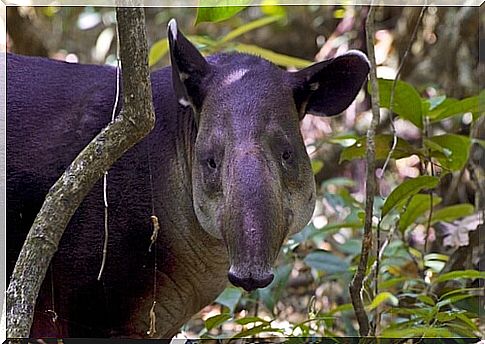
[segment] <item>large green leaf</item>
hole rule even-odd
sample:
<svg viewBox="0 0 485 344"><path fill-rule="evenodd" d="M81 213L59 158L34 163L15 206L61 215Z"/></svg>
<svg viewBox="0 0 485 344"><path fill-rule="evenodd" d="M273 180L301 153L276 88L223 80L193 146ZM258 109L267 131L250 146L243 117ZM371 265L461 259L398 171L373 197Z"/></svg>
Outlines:
<svg viewBox="0 0 485 344"><path fill-rule="evenodd" d="M339 163L348 160L363 158L366 156L366 136L360 138L351 146L343 149L340 155ZM393 136L385 134L375 135L375 151L377 160L386 160L393 143ZM417 154L417 150L406 141L400 138L397 138L397 144L392 154L391 158L397 159L409 156L413 154Z"/></svg>
<svg viewBox="0 0 485 344"><path fill-rule="evenodd" d="M239 43L234 46L234 50L239 52L251 54L259 56L268 60L278 65L287 67L305 68L313 63L310 61L282 54L277 53L267 49L262 48L258 46Z"/></svg>
<svg viewBox="0 0 485 344"><path fill-rule="evenodd" d="M428 115L432 122L436 122L455 115L470 112L474 113L479 111L479 96L475 96L467 98L461 100L451 99L447 99L434 109L429 112Z"/></svg>
<svg viewBox="0 0 485 344"><path fill-rule="evenodd" d="M441 165L446 169L454 171L461 170L468 160L470 148L472 142L469 137L460 135L450 134L443 134L445 135L435 136L425 140L425 145L430 149L432 156L435 156ZM434 154L436 151L438 154Z"/></svg>
<svg viewBox="0 0 485 344"><path fill-rule="evenodd" d="M422 215L427 211L430 210L431 203L430 199L430 195L426 194L415 194L400 217L399 224L399 231L403 232L412 224ZM433 195L433 207L441 202L441 198L437 196Z"/></svg>
<svg viewBox="0 0 485 344"><path fill-rule="evenodd" d="M422 111L422 101L420 96L413 86L403 81L397 81L394 94L392 110L402 118L411 122L419 128L423 128ZM391 94L392 87L394 80L378 79L380 100L380 107L390 108Z"/></svg>
<svg viewBox="0 0 485 344"><path fill-rule="evenodd" d="M313 268L317 270L325 272L327 274L331 274L348 271L349 265L346 261L333 254L318 250L320 251L314 251L310 253L305 257L304 261L308 266Z"/></svg>
<svg viewBox="0 0 485 344"><path fill-rule="evenodd" d="M440 221L446 222L450 222L462 217L468 216L474 213L474 206L470 204L457 204L455 205L449 206L436 211L433 213L431 221L433 223Z"/></svg>
<svg viewBox="0 0 485 344"><path fill-rule="evenodd" d="M197 10L196 24L203 22L218 22L226 20L232 17L246 8L250 3L251 5L252 0L199 0L199 6Z"/></svg>
<svg viewBox="0 0 485 344"><path fill-rule="evenodd" d="M439 178L430 176L421 176L413 179L409 179L405 181L395 188L387 198L382 208L382 212L381 216L383 217L393 209L397 206L404 203L410 197L416 194L425 188L431 189L437 186L439 182Z"/></svg>

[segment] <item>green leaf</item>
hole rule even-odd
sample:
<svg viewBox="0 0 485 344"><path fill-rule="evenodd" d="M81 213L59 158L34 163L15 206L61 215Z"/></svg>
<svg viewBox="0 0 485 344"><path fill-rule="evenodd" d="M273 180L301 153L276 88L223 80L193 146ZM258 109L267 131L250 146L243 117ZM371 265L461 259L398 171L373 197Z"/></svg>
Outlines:
<svg viewBox="0 0 485 344"><path fill-rule="evenodd" d="M405 202L410 197L416 194L425 188L431 189L437 186L439 182L439 178L430 176L421 176L413 179L409 179L405 181L395 188L387 198L382 208L381 216L383 217L393 209L397 206Z"/></svg>
<svg viewBox="0 0 485 344"><path fill-rule="evenodd" d="M211 317L206 320L205 322L205 326L207 330L210 330L214 328L219 326L231 318L232 318L232 315L228 313L223 313Z"/></svg>
<svg viewBox="0 0 485 344"><path fill-rule="evenodd" d="M252 323L260 322L260 323L268 325L270 322L263 319L259 317L253 316L246 316L248 317L241 318L236 320L235 322L238 324L242 325L246 325Z"/></svg>
<svg viewBox="0 0 485 344"><path fill-rule="evenodd" d="M261 3L261 10L264 14L269 15L275 15L286 16L287 12L284 6L277 5L278 1L270 0L263 0Z"/></svg>
<svg viewBox="0 0 485 344"><path fill-rule="evenodd" d="M277 332L282 334L283 330L275 328L272 328L266 324L261 324L263 325L256 326L250 329L241 331L232 337L233 338L240 338L253 336L253 335L266 332Z"/></svg>
<svg viewBox="0 0 485 344"><path fill-rule="evenodd" d="M151 47L149 53L149 65L150 67L154 65L162 58L167 54L169 47L168 42L169 41L165 38L154 43Z"/></svg>
<svg viewBox="0 0 485 344"><path fill-rule="evenodd" d="M350 239L343 243L344 244L338 246L338 250L344 253L352 255L356 255L360 253L361 251L361 240L359 239Z"/></svg>
<svg viewBox="0 0 485 344"><path fill-rule="evenodd" d="M411 122L419 128L423 128L422 113L422 103L420 95L413 86L403 81L397 81L395 89L392 110L402 118ZM392 87L394 80L378 79L380 99L380 107L390 108L391 94Z"/></svg>
<svg viewBox="0 0 485 344"><path fill-rule="evenodd" d="M454 333L443 327L416 326L411 326L406 328L400 329L387 329L383 331L380 335L381 337L398 338L428 337L455 337Z"/></svg>
<svg viewBox="0 0 485 344"><path fill-rule="evenodd" d="M432 122L436 122L452 116L468 112L474 113L479 111L479 99L477 95L472 97L466 98L459 101L455 99L455 101L443 102L443 106L440 106L433 110L428 113L428 117L430 118Z"/></svg>
<svg viewBox="0 0 485 344"><path fill-rule="evenodd" d="M478 295L472 294L468 294L466 295L458 295L452 296L443 300L439 301L436 305L438 308L439 309L444 306L464 300L469 298L476 297L478 298Z"/></svg>
<svg viewBox="0 0 485 344"><path fill-rule="evenodd" d="M234 46L235 50L239 52L256 55L266 59L280 66L288 67L303 68L307 67L313 63L310 61L277 53L267 49L262 48L258 46L239 43Z"/></svg>
<svg viewBox="0 0 485 344"><path fill-rule="evenodd" d="M361 137L352 146L344 148L341 153L339 163L347 160L349 161L354 159L363 158L366 156L366 137ZM386 160L393 143L393 135L381 134L375 136L375 146L376 160ZM391 157L391 158L396 159L407 157L413 154L417 154L416 149L406 141L398 137L396 146Z"/></svg>
<svg viewBox="0 0 485 344"><path fill-rule="evenodd" d="M384 302L389 301L390 305L397 306L399 302L397 297L392 294L389 292L381 292L376 296L368 307L367 306L368 311L370 311L376 308Z"/></svg>
<svg viewBox="0 0 485 344"><path fill-rule="evenodd" d="M453 171L457 171L462 169L468 160L470 148L472 143L469 137L460 135L450 134L443 134L445 135L435 136L425 140L425 144L432 152L437 150L436 144L441 148L441 152L447 157L437 156L437 159L442 166ZM430 144L431 141L434 144Z"/></svg>
<svg viewBox="0 0 485 344"><path fill-rule="evenodd" d="M433 306L435 305L435 301L430 297L426 295L419 295L418 294L417 299L424 303L428 305Z"/></svg>
<svg viewBox="0 0 485 344"><path fill-rule="evenodd" d="M330 274L348 271L349 267L348 263L335 255L330 253L318 250L310 253L305 257L304 261L308 266L317 270L325 272L326 274Z"/></svg>
<svg viewBox="0 0 485 344"><path fill-rule="evenodd" d="M429 111L431 111L441 104L447 99L446 95L441 95L443 96L437 96L426 100L426 101L429 105Z"/></svg>
<svg viewBox="0 0 485 344"><path fill-rule="evenodd" d="M471 270L460 270L458 271L454 271L443 274L437 277L434 282L439 283L454 279L477 279L475 278L485 279L485 272L483 271Z"/></svg>
<svg viewBox="0 0 485 344"><path fill-rule="evenodd" d="M220 39L219 44L223 44L232 40L239 36L256 29L265 26L282 19L285 16L279 15L272 15L255 20L240 26L237 28L231 31L226 35Z"/></svg>
<svg viewBox="0 0 485 344"><path fill-rule="evenodd" d="M404 277L395 277L397 278L392 278L388 280L380 282L379 284L379 288L382 289L386 289L391 287L394 286L394 285L408 280L408 278Z"/></svg>
<svg viewBox="0 0 485 344"><path fill-rule="evenodd" d="M315 159L311 160L311 165L312 171L314 175L318 174L320 172L324 165L323 161Z"/></svg>
<svg viewBox="0 0 485 344"><path fill-rule="evenodd" d="M225 306L229 308L231 314L232 313L233 313L235 308L237 305L241 297L242 293L242 292L239 288L231 287L227 287L218 297L215 301L216 302Z"/></svg>
<svg viewBox="0 0 485 344"><path fill-rule="evenodd" d="M478 328L476 324L468 317L465 314L461 313L456 313L456 317L465 323L470 329L474 331L478 331Z"/></svg>
<svg viewBox="0 0 485 344"><path fill-rule="evenodd" d="M399 224L399 229L402 233L422 215L427 211L430 210L431 201L430 200L430 195L424 194L415 194L400 217ZM438 196L434 195L432 201L434 206L440 203L442 199Z"/></svg>
<svg viewBox="0 0 485 344"><path fill-rule="evenodd" d="M251 4L252 0L200 0L198 9L197 10L196 25L202 22L220 22L228 19L245 9L247 5Z"/></svg>
<svg viewBox="0 0 485 344"><path fill-rule="evenodd" d="M285 289L287 283L291 272L293 268L293 264L284 264L276 267L274 271L274 278L270 285L265 288L258 289L258 293L260 298L268 309L273 313L274 307L279 300L282 294Z"/></svg>
<svg viewBox="0 0 485 344"><path fill-rule="evenodd" d="M462 217L468 216L474 213L474 206L470 204L458 204L449 206L436 211L433 213L431 221L432 224L440 221L445 222L450 222Z"/></svg>

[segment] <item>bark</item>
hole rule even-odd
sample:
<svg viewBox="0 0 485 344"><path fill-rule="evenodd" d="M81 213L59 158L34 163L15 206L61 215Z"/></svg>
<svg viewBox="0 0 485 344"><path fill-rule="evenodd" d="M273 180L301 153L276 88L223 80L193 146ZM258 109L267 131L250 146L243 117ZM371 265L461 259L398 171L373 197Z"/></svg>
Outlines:
<svg viewBox="0 0 485 344"><path fill-rule="evenodd" d="M78 156L50 190L42 207L29 232L18 259L7 292L7 337L11 338L28 337L33 318L33 314L36 298L52 257L56 251L62 235L71 217L94 184L115 161L125 152L150 132L154 125L155 117L152 102L152 96L148 65L148 52L145 28L144 12L142 8L117 8L120 44L120 54L123 73L124 108L114 121L101 131Z"/></svg>
<svg viewBox="0 0 485 344"><path fill-rule="evenodd" d="M359 332L361 336L368 336L370 328L368 316L364 308L362 296L363 281L366 273L369 254L372 248L372 229L373 205L376 187L375 168L376 164L375 153L375 132L379 122L379 94L376 71L376 66L374 48L374 37L375 31L374 24L375 6L371 6L366 22L366 35L368 56L371 64L370 75L371 88L372 118L370 126L367 132L366 153L367 158L366 187L366 199L365 212L364 233L361 254L359 264L356 272L349 287L350 294L353 306L359 325Z"/></svg>

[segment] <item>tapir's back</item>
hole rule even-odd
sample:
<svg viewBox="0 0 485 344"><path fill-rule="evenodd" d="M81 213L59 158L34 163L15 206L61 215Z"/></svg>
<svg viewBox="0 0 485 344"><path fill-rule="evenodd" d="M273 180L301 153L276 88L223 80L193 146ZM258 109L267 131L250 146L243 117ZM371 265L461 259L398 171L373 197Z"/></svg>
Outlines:
<svg viewBox="0 0 485 344"><path fill-rule="evenodd" d="M130 306L117 300L127 299L117 290L142 293L144 288L152 284L150 275L143 270L153 259L147 249L150 243L151 228L150 221L152 197L154 190L150 190L150 167L147 160L162 161L171 150L168 146L173 130L159 134L175 124L170 120L175 118L176 101L172 94L170 72L166 68L151 75L157 119L156 127L148 137L127 152L110 170L108 177L108 192L110 227L109 254L102 282L95 280L101 265L104 234L104 220L103 189L101 181L97 183L73 217L63 237L49 274L37 303L37 316L31 331L38 336L108 336L117 334L105 330L123 322L119 317L130 315ZM116 91L116 69L106 66L72 64L45 59L8 54L7 59L7 237L8 246L7 273L9 277L25 236L49 189L79 153L111 119ZM54 299L59 319L55 326L46 310L55 307L50 303ZM151 157L148 146L160 155ZM157 149L157 145L163 146L167 149ZM161 170L153 164L152 170ZM54 289L55 295L49 293Z"/></svg>

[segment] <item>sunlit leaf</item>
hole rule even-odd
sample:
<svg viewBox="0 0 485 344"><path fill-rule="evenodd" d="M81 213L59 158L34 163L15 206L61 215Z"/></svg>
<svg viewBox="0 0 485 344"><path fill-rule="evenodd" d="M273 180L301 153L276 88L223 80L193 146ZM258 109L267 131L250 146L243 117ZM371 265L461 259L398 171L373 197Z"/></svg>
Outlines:
<svg viewBox="0 0 485 344"><path fill-rule="evenodd" d="M366 137L361 137L351 146L343 149L340 155L339 163L342 163L343 161L364 158L366 155ZM375 135L375 148L376 160L384 160L386 159L393 144L393 136L385 134ZM416 149L406 141L400 138L397 138L397 144L392 154L391 158L396 159L407 157L413 154L417 154Z"/></svg>
<svg viewBox="0 0 485 344"><path fill-rule="evenodd" d="M209 318L205 321L205 326L207 330L210 330L214 328L219 326L231 318L232 318L232 315L227 313L222 313Z"/></svg>
<svg viewBox="0 0 485 344"><path fill-rule="evenodd" d="M389 302L392 306L397 306L399 302L397 297L392 294L393 293L387 292L381 292L374 298L370 305L366 306L369 311L374 309L376 308L384 302Z"/></svg>
<svg viewBox="0 0 485 344"><path fill-rule="evenodd" d="M382 208L382 212L381 216L383 217L398 205L403 204L410 197L416 194L425 188L431 189L437 186L439 182L439 178L430 176L420 176L416 178L410 179L405 181L395 188L387 198Z"/></svg>
<svg viewBox="0 0 485 344"><path fill-rule="evenodd" d="M413 86L403 81L397 81L394 94L392 110L402 118L411 122L419 128L423 128L422 115L422 103L420 95ZM380 104L381 107L390 108L391 94L392 87L394 80L378 79L379 86ZM370 89L370 82L369 87Z"/></svg>
<svg viewBox="0 0 485 344"><path fill-rule="evenodd" d="M168 41L167 39L163 39L154 43L151 47L149 53L149 65L150 67L154 65L167 54L169 48Z"/></svg>
<svg viewBox="0 0 485 344"><path fill-rule="evenodd" d="M432 151L437 149L435 144L441 147L440 152L446 155L446 158L438 156L437 159L442 166L453 171L461 170L464 166L468 159L470 149L471 145L471 141L469 137L460 135L450 134L443 134L445 135L435 136L425 140L425 145ZM429 143L432 142L434 145Z"/></svg>
<svg viewBox="0 0 485 344"><path fill-rule="evenodd" d="M279 15L272 15L274 16L269 16L258 19L242 25L235 29L231 31L226 35L220 39L219 43L222 44L230 41L246 33L261 27L265 26L282 19L285 16Z"/></svg>
<svg viewBox="0 0 485 344"><path fill-rule="evenodd" d="M263 0L261 3L261 10L264 14L269 15L277 15L286 16L286 10L284 6L282 6L278 5L278 1L276 0Z"/></svg>
<svg viewBox="0 0 485 344"><path fill-rule="evenodd" d="M310 61L282 54L277 53L267 49L262 48L258 46L239 43L235 45L234 49L239 52L251 54L259 56L268 60L278 65L286 67L305 68L313 63Z"/></svg>
<svg viewBox="0 0 485 344"><path fill-rule="evenodd" d="M430 195L424 194L418 194L414 195L404 211L400 216L399 223L399 231L403 232L412 224L423 214L430 209L431 204ZM437 205L442 201L441 197L434 195L432 200L433 206Z"/></svg>
<svg viewBox="0 0 485 344"><path fill-rule="evenodd" d="M433 212L431 223L435 223L439 221L450 222L462 217L468 216L474 213L474 206L470 204L458 204L449 206Z"/></svg>
<svg viewBox="0 0 485 344"><path fill-rule="evenodd" d="M324 165L323 161L315 159L314 158L311 162L311 166L313 174L315 175L319 173L323 167Z"/></svg>
<svg viewBox="0 0 485 344"><path fill-rule="evenodd" d="M197 10L196 24L203 22L220 22L228 19L245 9L247 5L251 4L252 0L200 0Z"/></svg>
<svg viewBox="0 0 485 344"><path fill-rule="evenodd" d="M325 272L327 274L331 274L335 273L348 271L349 267L348 263L339 257L333 254L327 252L321 251L313 251L305 257L304 261L308 266L317 270Z"/></svg>

